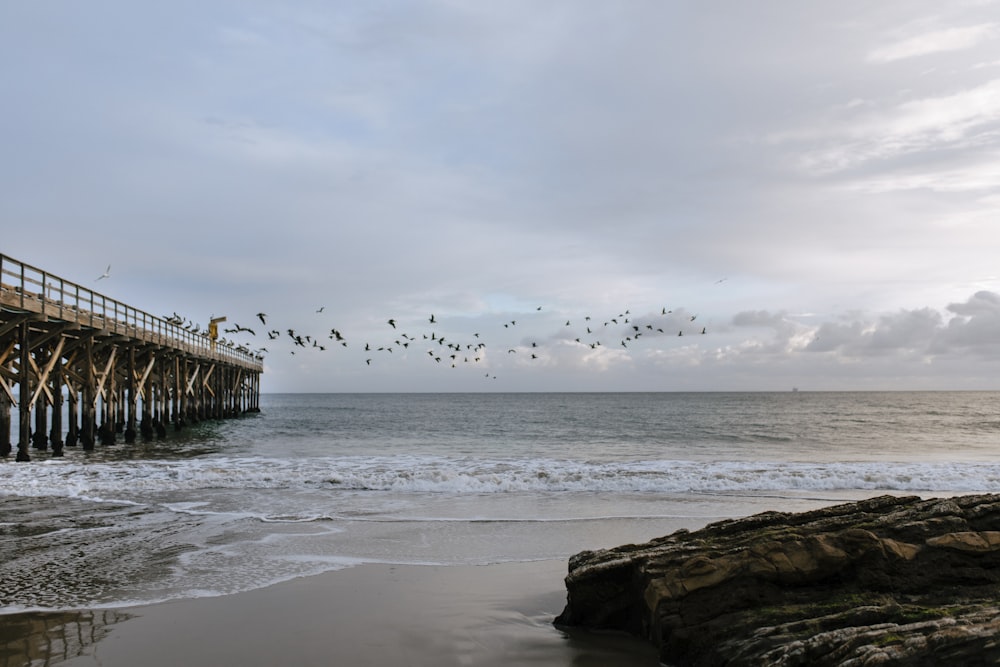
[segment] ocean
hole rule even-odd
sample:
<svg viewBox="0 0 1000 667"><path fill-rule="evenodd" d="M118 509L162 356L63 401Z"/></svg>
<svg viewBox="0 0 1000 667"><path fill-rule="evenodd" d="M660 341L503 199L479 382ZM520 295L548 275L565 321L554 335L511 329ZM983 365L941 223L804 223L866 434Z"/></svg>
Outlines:
<svg viewBox="0 0 1000 667"><path fill-rule="evenodd" d="M928 497L996 491L1000 488L1000 392L786 393L264 394L260 412L228 420L197 423L153 442L101 447L90 453L70 447L62 459L35 450L30 463L0 462L0 606L5 613L30 610L114 609L178 599L229 595L292 579L367 563L449 567L564 559L579 551L641 541L726 518L768 510L799 511L886 493Z"/></svg>

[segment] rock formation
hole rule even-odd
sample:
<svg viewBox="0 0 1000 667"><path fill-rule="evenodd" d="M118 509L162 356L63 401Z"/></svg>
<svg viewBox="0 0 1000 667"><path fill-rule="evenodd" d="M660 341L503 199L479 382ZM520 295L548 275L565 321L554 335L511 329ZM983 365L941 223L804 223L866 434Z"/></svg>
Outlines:
<svg viewBox="0 0 1000 667"><path fill-rule="evenodd" d="M800 513L771 512L714 523L696 531L682 530L644 544L578 553L569 560L566 607L555 623L562 626L624 631L654 641L664 664L683 666L748 666L977 665L1000 664L1000 494L938 499L887 496Z"/></svg>

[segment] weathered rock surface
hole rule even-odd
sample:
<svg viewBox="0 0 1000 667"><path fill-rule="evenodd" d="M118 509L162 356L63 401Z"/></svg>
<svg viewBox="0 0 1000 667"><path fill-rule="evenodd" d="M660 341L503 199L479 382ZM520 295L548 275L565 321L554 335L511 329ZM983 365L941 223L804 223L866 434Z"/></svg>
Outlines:
<svg viewBox="0 0 1000 667"><path fill-rule="evenodd" d="M1000 494L938 499L884 496L803 513L770 512L711 524L698 531L680 531L644 544L580 553L570 558L566 606L556 625L623 631L647 638L659 646L663 664L683 666L746 666L979 665L1000 664Z"/></svg>

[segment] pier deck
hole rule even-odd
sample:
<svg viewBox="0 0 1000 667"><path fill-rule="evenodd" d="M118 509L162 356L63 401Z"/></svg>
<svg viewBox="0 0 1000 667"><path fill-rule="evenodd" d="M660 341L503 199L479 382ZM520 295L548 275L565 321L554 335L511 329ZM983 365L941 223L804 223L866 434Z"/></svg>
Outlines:
<svg viewBox="0 0 1000 667"><path fill-rule="evenodd" d="M112 445L120 432L128 444L139 434L144 438L165 437L168 423L178 429L188 422L224 418L259 410L261 359L248 351L219 344L206 332L194 332L176 322L141 311L82 286L0 254L0 456L11 454L12 410L18 409L17 461L30 461L29 449L49 450L53 456L62 456L64 445L92 449L97 441ZM64 439L63 418L67 418Z"/></svg>

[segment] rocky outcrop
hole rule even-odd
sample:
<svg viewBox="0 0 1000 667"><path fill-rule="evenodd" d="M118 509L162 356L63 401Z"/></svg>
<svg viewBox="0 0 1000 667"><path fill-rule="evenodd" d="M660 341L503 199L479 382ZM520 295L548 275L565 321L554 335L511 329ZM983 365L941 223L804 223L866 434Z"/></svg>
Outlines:
<svg viewBox="0 0 1000 667"><path fill-rule="evenodd" d="M977 665L1000 664L1000 494L937 499L884 496L803 513L770 512L711 524L698 531L680 531L644 544L578 553L569 560L566 608L556 620L556 625L623 631L650 639L658 646L663 664L689 666L745 666Z"/></svg>

